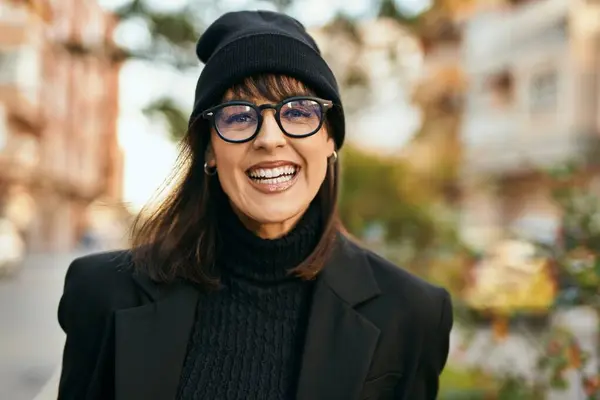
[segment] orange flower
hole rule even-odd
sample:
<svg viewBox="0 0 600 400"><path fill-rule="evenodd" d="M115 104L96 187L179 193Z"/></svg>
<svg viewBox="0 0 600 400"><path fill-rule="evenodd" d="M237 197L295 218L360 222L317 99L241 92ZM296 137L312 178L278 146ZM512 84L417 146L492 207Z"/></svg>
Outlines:
<svg viewBox="0 0 600 400"><path fill-rule="evenodd" d="M493 320L492 324L492 328L494 337L497 341L503 341L508 336L509 328L508 318L501 316L496 316Z"/></svg>
<svg viewBox="0 0 600 400"><path fill-rule="evenodd" d="M598 376L593 376L595 377L585 378L584 381L584 390L587 396L592 396L598 394L600 387L600 380Z"/></svg>
<svg viewBox="0 0 600 400"><path fill-rule="evenodd" d="M581 351L580 348L576 345L577 344L571 343L567 349L567 355L569 362L569 366L573 368L578 369L581 367L582 363Z"/></svg>
<svg viewBox="0 0 600 400"><path fill-rule="evenodd" d="M552 356L556 355L560 352L561 348L561 346L558 340L554 339L549 343L547 348L548 350L548 354Z"/></svg>

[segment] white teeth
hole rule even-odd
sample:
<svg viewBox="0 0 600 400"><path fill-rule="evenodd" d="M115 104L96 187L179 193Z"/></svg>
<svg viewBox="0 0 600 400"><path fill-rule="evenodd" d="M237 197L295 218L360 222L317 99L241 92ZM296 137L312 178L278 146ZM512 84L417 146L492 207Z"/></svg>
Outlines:
<svg viewBox="0 0 600 400"><path fill-rule="evenodd" d="M292 165L286 165L286 166L274 168L266 169L261 168L252 170L247 173L252 178L264 180L274 181L278 179L284 179L284 181L291 179L296 172L296 167Z"/></svg>
<svg viewBox="0 0 600 400"><path fill-rule="evenodd" d="M262 178L261 177L260 182L266 184L275 184L280 183L287 182L293 179L293 175L285 175L275 178Z"/></svg>

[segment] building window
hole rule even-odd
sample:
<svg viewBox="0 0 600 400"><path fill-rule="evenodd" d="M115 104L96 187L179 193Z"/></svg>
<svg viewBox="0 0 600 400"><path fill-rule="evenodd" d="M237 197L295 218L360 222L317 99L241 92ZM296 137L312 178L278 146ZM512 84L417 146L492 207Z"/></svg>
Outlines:
<svg viewBox="0 0 600 400"><path fill-rule="evenodd" d="M532 77L530 87L530 104L532 112L537 112L552 111L557 107L558 85L558 76L556 71L549 70L538 74Z"/></svg>
<svg viewBox="0 0 600 400"><path fill-rule="evenodd" d="M14 50L10 50L4 49L0 51L0 84L5 84L16 83L17 74L19 61L19 53Z"/></svg>
<svg viewBox="0 0 600 400"><path fill-rule="evenodd" d="M38 94L39 72L39 56L38 51L35 47L29 46L24 46L8 49L4 49L0 50L0 84L13 86L18 88L22 94L32 101L36 101Z"/></svg>
<svg viewBox="0 0 600 400"><path fill-rule="evenodd" d="M513 103L515 99L515 80L513 74L509 71L501 71L489 77L486 83L487 88L490 92L494 105L500 107L506 107Z"/></svg>

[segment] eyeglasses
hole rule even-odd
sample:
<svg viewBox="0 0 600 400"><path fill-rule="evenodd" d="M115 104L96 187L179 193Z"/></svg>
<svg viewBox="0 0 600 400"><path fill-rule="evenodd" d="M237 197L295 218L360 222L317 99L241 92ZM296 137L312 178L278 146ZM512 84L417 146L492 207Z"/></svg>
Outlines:
<svg viewBox="0 0 600 400"><path fill-rule="evenodd" d="M242 143L254 139L259 133L263 120L262 111L266 109L275 109L275 119L284 134L293 138L302 138L310 136L319 131L323 124L325 112L333 107L333 102L314 97L298 96L288 98L276 104L263 104L259 106L248 101L233 101L224 103L206 110L200 115L204 118L211 120L214 128L218 134L224 141L232 143Z"/></svg>

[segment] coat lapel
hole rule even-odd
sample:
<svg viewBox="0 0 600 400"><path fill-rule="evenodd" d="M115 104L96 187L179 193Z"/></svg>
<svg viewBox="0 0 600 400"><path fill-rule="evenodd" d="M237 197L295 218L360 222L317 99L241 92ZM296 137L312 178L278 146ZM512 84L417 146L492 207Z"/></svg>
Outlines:
<svg viewBox="0 0 600 400"><path fill-rule="evenodd" d="M323 400L338 399L351 400L358 399L370 366L380 333L379 329L354 308L381 293L363 253L358 251L347 239L341 237L331 260L322 272L317 281L308 325L297 395L297 400Z"/></svg>
<svg viewBox="0 0 600 400"><path fill-rule="evenodd" d="M115 400L167 400L175 398L190 333L193 325L195 312L198 300L198 294L192 287L184 284L176 284L166 293L161 293L158 288L147 279L136 275L136 279L154 301L140 307L117 311L115 322L116 347L115 374Z"/></svg>

